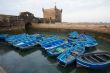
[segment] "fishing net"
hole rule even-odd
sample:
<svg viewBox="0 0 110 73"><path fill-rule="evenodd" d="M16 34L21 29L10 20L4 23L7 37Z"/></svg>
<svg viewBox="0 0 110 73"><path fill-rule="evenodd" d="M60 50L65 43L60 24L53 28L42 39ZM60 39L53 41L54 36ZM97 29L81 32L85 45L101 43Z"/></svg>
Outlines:
<svg viewBox="0 0 110 73"><path fill-rule="evenodd" d="M56 51L57 52L63 52L64 50L64 49L60 47L61 48L57 48Z"/></svg>

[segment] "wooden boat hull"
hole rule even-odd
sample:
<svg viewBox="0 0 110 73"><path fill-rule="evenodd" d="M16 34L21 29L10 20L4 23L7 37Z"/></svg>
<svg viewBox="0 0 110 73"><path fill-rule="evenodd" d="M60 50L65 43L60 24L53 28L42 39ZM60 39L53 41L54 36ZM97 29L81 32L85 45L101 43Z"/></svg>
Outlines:
<svg viewBox="0 0 110 73"><path fill-rule="evenodd" d="M107 52L100 52L100 53L90 53L90 54L83 55L78 57L76 61L77 62L77 65L83 66L83 67L87 67L87 68L95 68L95 69L106 68L106 67L110 66L110 53ZM107 54L109 54L109 56L107 57ZM106 57L105 59L104 57ZM107 60L109 60L108 62ZM84 59L81 58L84 58ZM89 57L89 58L88 58ZM91 59L90 58L91 58ZM84 60L85 59L85 60Z"/></svg>
<svg viewBox="0 0 110 73"><path fill-rule="evenodd" d="M65 67L68 65L69 65L74 62L75 62L76 58L75 56L72 56L72 59L70 61L66 62L64 60L60 59L56 60L60 63L59 64Z"/></svg>
<svg viewBox="0 0 110 73"><path fill-rule="evenodd" d="M46 38L47 37L43 38L44 39L40 42L39 43L41 46L49 43L54 41L58 39L58 36L54 35L56 36L50 36Z"/></svg>
<svg viewBox="0 0 110 73"><path fill-rule="evenodd" d="M37 45L40 40L42 40L42 38L39 38L38 36L38 38L34 35L23 34L19 34L17 35L13 35L7 38L6 41L13 46L18 48L22 50L25 49L27 49L36 45Z"/></svg>
<svg viewBox="0 0 110 73"><path fill-rule="evenodd" d="M0 39L2 40L4 40L10 35L6 34L0 34Z"/></svg>
<svg viewBox="0 0 110 73"><path fill-rule="evenodd" d="M59 55L68 49L69 49L73 46L72 45L71 43L66 43L64 44L59 46L49 50L47 50L48 55L51 56L58 56Z"/></svg>
<svg viewBox="0 0 110 73"><path fill-rule="evenodd" d="M85 52L85 48L84 45L83 47L81 43L80 45L78 44L73 47L69 49L63 53L58 56L57 58L59 63L64 64L62 65L66 66L72 63L77 59L75 58L79 55L81 55Z"/></svg>
<svg viewBox="0 0 110 73"><path fill-rule="evenodd" d="M54 41L42 46L45 50L53 49L53 48L57 47L66 43L65 39L59 39L55 41Z"/></svg>
<svg viewBox="0 0 110 73"><path fill-rule="evenodd" d="M83 44L84 42L85 47L89 48L90 47L94 47L98 45L98 43L89 41L82 41Z"/></svg>
<svg viewBox="0 0 110 73"><path fill-rule="evenodd" d="M78 32L74 31L75 32L70 32L69 34L69 38L75 39L78 38L79 35Z"/></svg>
<svg viewBox="0 0 110 73"><path fill-rule="evenodd" d="M84 43L85 47L89 48L90 47L94 47L98 45L98 44L94 38L88 35L82 34L80 34L78 38L74 39L68 38L68 42L71 42L75 44L77 42L79 42Z"/></svg>

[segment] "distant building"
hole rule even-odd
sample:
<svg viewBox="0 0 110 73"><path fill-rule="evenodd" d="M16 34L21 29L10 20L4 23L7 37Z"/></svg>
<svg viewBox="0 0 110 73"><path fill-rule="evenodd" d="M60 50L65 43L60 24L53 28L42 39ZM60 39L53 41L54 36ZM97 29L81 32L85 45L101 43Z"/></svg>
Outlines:
<svg viewBox="0 0 110 73"><path fill-rule="evenodd" d="M48 23L58 22L62 22L62 8L61 10L59 9L55 6L54 8L46 9L43 8L43 10L42 8L43 12L44 22L50 22Z"/></svg>
<svg viewBox="0 0 110 73"><path fill-rule="evenodd" d="M43 16L45 17L41 18L35 17L34 14L31 13L26 11L27 12L22 12L18 15L20 16L8 15L0 14L0 28L5 28L3 27L8 28L10 28L8 29L13 28L19 28L17 27L22 28L26 29L26 28L31 26L32 23L50 23L61 22L62 20L62 9L58 9L56 6L53 8L47 9L43 9Z"/></svg>
<svg viewBox="0 0 110 73"><path fill-rule="evenodd" d="M20 24L23 22L20 18L19 20L19 16L7 15L5 15L1 14L0 17L0 27L10 27L8 28L15 26L22 26Z"/></svg>
<svg viewBox="0 0 110 73"><path fill-rule="evenodd" d="M28 12L22 12L18 15L20 16L6 15L0 14L0 27L6 27L11 28L12 26L12 28L17 27L21 26L19 27L25 27L23 28L31 26L31 23L35 22L33 23L39 23L40 22L40 18L35 17L32 13Z"/></svg>

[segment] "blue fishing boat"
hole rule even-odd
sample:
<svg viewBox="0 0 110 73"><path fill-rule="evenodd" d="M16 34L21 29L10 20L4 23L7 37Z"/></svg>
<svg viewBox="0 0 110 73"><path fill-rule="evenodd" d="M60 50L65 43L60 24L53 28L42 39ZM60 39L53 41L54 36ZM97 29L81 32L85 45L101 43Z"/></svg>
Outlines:
<svg viewBox="0 0 110 73"><path fill-rule="evenodd" d="M84 54L85 50L85 48L83 44L79 44L78 42L78 44L71 48L67 50L63 53L61 54L57 57L58 61L61 65L66 66L74 62L75 61L77 56Z"/></svg>
<svg viewBox="0 0 110 73"><path fill-rule="evenodd" d="M68 42L77 42L79 40L79 36L80 34L78 32L74 31L75 32L70 32L68 36L68 40L67 38Z"/></svg>
<svg viewBox="0 0 110 73"><path fill-rule="evenodd" d="M21 49L27 49L38 44L39 40L37 39L32 39L31 37L31 40L27 40L27 39L23 41L18 41L18 43L13 43L13 45Z"/></svg>
<svg viewBox="0 0 110 73"><path fill-rule="evenodd" d="M36 34L32 34L35 35L37 37L45 37L45 35L40 33L34 33Z"/></svg>
<svg viewBox="0 0 110 73"><path fill-rule="evenodd" d="M15 47L17 47L21 49L25 49L29 48L38 44L38 43L41 39L42 38L37 38L37 37L33 35L29 35L24 33L24 34L13 35L8 37L7 39L6 37L6 41L10 44Z"/></svg>
<svg viewBox="0 0 110 73"><path fill-rule="evenodd" d="M42 41L45 37L45 35L40 33L36 33L32 35L35 36L38 38L42 38Z"/></svg>
<svg viewBox="0 0 110 73"><path fill-rule="evenodd" d="M23 39L28 35L24 34L19 34L17 35L12 35L5 39L7 42L11 44L11 43L16 42L19 40Z"/></svg>
<svg viewBox="0 0 110 73"><path fill-rule="evenodd" d="M88 35L82 34L80 34L80 42L84 43L85 47L93 47L98 45L97 41L92 37Z"/></svg>
<svg viewBox="0 0 110 73"><path fill-rule="evenodd" d="M78 32L75 31L70 33L69 32L68 39L67 38L68 42L73 42L78 41L76 40L80 37L79 36Z"/></svg>
<svg viewBox="0 0 110 73"><path fill-rule="evenodd" d="M76 42L79 42L84 43L85 47L93 47L98 45L97 41L92 37L88 35L82 34L81 34L77 37L79 38L74 39L72 38L68 38L68 42L73 42L71 43L76 44Z"/></svg>
<svg viewBox="0 0 110 73"><path fill-rule="evenodd" d="M68 42L74 43L80 41L80 40L81 39L77 38L74 39L69 37L67 38Z"/></svg>
<svg viewBox="0 0 110 73"><path fill-rule="evenodd" d="M94 47L98 45L98 43L93 41L83 41L83 42L85 45L85 47Z"/></svg>
<svg viewBox="0 0 110 73"><path fill-rule="evenodd" d="M80 34L79 37L82 41L95 41L97 40L92 37L88 35L84 34Z"/></svg>
<svg viewBox="0 0 110 73"><path fill-rule="evenodd" d="M22 38L24 38L24 36L28 35L24 33L23 34L19 34L13 35L8 36L5 40L7 41L11 41L18 40Z"/></svg>
<svg viewBox="0 0 110 73"><path fill-rule="evenodd" d="M5 40L9 35L10 34L0 34L0 38L1 40Z"/></svg>
<svg viewBox="0 0 110 73"><path fill-rule="evenodd" d="M73 46L72 43L68 43L68 42L64 44L54 48L53 49L47 50L48 55L51 56L57 56L65 51L69 49Z"/></svg>
<svg viewBox="0 0 110 73"><path fill-rule="evenodd" d="M76 63L77 61L77 66L80 67L81 66L89 68L96 68L94 69L98 68L97 69L109 67L110 65L110 53L108 52L100 52L96 53L91 53L82 55L77 58Z"/></svg>
<svg viewBox="0 0 110 73"><path fill-rule="evenodd" d="M43 48L46 50L52 49L61 45L65 44L66 43L65 39L58 39L54 41L47 44L42 45L42 49Z"/></svg>
<svg viewBox="0 0 110 73"><path fill-rule="evenodd" d="M59 38L59 37L55 35L56 36L48 36L50 37L46 38L47 37L43 38L44 40L38 43L41 45L42 48L42 46L52 42L58 40Z"/></svg>
<svg viewBox="0 0 110 73"><path fill-rule="evenodd" d="M79 35L78 32L74 31L74 32L69 33L68 37L69 35L69 38L75 39L78 38Z"/></svg>

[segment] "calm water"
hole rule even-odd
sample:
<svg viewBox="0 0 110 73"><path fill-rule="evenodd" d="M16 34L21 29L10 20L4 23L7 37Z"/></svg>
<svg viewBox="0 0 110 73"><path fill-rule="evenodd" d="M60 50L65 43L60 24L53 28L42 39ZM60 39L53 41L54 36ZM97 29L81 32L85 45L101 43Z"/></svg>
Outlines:
<svg viewBox="0 0 110 73"><path fill-rule="evenodd" d="M55 58L51 57L48 57L48 56L44 50L41 50L43 49L37 46L34 47L28 50L24 51L17 50L17 49L11 46L6 44L7 43L1 42L0 45L1 43L0 48L0 66L2 66L7 72L8 73L110 73L110 70L109 69L99 70L92 69L82 68L84 67L80 68L76 68L72 63L72 65L65 68L61 67L58 63ZM106 51L110 51L110 43L107 42L100 39L97 39L97 40L99 44L96 48L96 50L94 47L92 51L98 51L102 50Z"/></svg>

